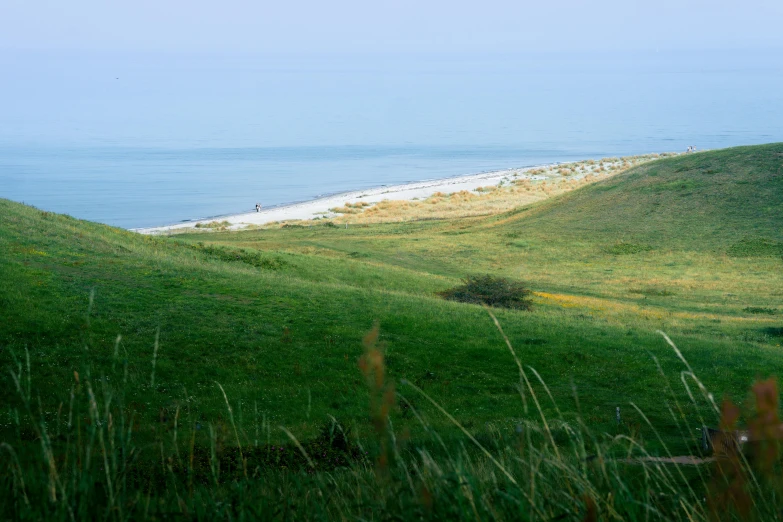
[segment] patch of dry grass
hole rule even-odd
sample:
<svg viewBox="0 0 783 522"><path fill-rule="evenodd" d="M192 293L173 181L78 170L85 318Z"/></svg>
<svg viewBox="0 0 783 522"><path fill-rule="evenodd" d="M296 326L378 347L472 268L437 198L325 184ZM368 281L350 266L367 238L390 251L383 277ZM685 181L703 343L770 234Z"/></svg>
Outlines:
<svg viewBox="0 0 783 522"><path fill-rule="evenodd" d="M221 221L213 221L205 223L197 223L194 228L201 229L225 230L232 224L228 221L225 220Z"/></svg>
<svg viewBox="0 0 783 522"><path fill-rule="evenodd" d="M354 214L359 213L365 208L371 205L370 203L361 201L362 202L349 203L351 202L346 202L343 207L338 207L330 209L330 212L338 213L343 214Z"/></svg>
<svg viewBox="0 0 783 522"><path fill-rule="evenodd" d="M567 192L610 176L618 174L632 167L662 157L657 154L620 158L605 158L599 161L592 160L541 167L510 173L509 178L496 185L478 187L472 191L461 191L448 194L439 191L422 200L384 200L373 205L366 202L346 202L344 206L329 210L340 215L333 220L338 223L376 223L476 217L501 213Z"/></svg>

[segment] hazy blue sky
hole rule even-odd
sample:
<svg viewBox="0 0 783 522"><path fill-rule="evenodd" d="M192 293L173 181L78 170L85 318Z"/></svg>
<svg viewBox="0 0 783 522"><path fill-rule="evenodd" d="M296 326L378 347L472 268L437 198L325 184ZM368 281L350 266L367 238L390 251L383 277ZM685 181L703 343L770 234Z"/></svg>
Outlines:
<svg viewBox="0 0 783 522"><path fill-rule="evenodd" d="M266 0L262 1L238 0L0 0L0 49L11 50L31 49L253 52L434 51L532 51L698 49L760 49L783 48L783 1L779 0L451 0Z"/></svg>

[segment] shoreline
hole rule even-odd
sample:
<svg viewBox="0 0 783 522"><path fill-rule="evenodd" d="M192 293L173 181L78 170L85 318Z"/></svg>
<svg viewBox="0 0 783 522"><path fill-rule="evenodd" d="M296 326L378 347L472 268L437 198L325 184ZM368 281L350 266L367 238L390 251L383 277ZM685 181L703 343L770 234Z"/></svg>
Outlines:
<svg viewBox="0 0 783 522"><path fill-rule="evenodd" d="M545 180L552 176L527 174L532 170L566 165L584 160L566 162L558 162L507 169L392 185L384 185L372 188L342 192L325 195L309 200L280 204L266 208L262 208L260 212L253 211L196 219L168 225L128 229L133 232L150 235L200 230L196 225L205 225L216 221L229 223L225 228L229 230L240 230L245 227L286 221L336 217L338 214L331 212L331 208L339 207L348 202L360 201L373 204L386 200L411 200L424 199L439 192L449 193L463 191L474 191L478 188L510 181L514 179Z"/></svg>
<svg viewBox="0 0 783 522"><path fill-rule="evenodd" d="M463 192L480 193L482 188L512 186L519 182L532 181L578 182L589 176L601 178L641 163L679 153L664 152L612 158L574 160L533 165L391 185L383 185L368 189L347 191L318 196L309 200L281 204L262 209L258 212L253 210L239 213L200 218L163 226L128 229L141 234L153 235L186 232L207 232L217 228L221 230L239 230L251 227L290 221L302 221L337 218L344 214L339 210L348 203L365 203L367 208L385 201L420 201L436 194L449 194Z"/></svg>

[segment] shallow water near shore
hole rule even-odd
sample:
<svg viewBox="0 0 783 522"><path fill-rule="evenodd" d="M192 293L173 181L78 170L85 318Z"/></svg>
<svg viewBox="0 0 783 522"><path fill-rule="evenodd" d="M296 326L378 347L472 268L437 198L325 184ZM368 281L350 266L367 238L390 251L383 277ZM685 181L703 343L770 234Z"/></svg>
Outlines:
<svg viewBox="0 0 783 522"><path fill-rule="evenodd" d="M153 226L250 210L256 202L266 206L311 199L322 194L560 161L681 150L692 144L701 149L783 141L783 53L650 53L589 55L223 56L79 55L5 52L0 58L7 79L0 87L0 196L54 211L127 228Z"/></svg>

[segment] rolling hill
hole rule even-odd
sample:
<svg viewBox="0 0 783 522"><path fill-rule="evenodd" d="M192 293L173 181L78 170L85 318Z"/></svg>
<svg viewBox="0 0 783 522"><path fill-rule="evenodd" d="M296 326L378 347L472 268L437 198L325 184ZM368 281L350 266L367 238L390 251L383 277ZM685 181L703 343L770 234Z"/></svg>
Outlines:
<svg viewBox="0 0 783 522"><path fill-rule="evenodd" d="M345 229L324 224L161 238L140 235L0 200L0 362L25 384L18 390L9 377L0 394L8 409L0 426L0 440L35 440L33 427L20 425L15 416L35 396L47 424L61 426L71 387L84 380L121 385L123 409L135 412L137 439L148 444L171 430L176 411L181 439L208 447L204 426L222 426L222 444L258 445L259 429L272 441L287 441L285 433L268 429L282 424L299 438L313 438L331 415L351 429L358 441L372 439L373 429L367 422L369 391L357 368L365 334L378 323L388 376L396 381L402 397L392 407L393 424L416 441L435 428L446 442L462 440L459 430L415 390L404 386L409 381L429 395L474 434L511 433L520 422L539 418L520 398L518 368L486 311L478 306L443 301L436 293L456 285L466 274L487 273L523 280L535 291L534 311L494 311L525 366L537 370L552 396L541 408L567 422L579 417L594 431L617 433L616 408L623 405L623 423L648 440L653 451L663 451L663 441L682 451L694 451L695 440L684 439L670 408L676 399L690 420L713 415L707 402L690 402L679 381L683 363L655 330L664 330L674 339L697 374L713 393L742 399L755 376L780 374L783 285L783 143L707 152L656 161L556 198L490 217L356 226ZM658 440L640 415L629 404L637 404L663 436ZM231 403L240 430L228 426L226 404Z"/></svg>
<svg viewBox="0 0 783 522"><path fill-rule="evenodd" d="M605 180L541 205L519 220L517 229L521 232L550 233L573 238L588 238L593 241L618 239L683 250L710 250L717 254L740 255L783 255L783 147L780 143L761 146L741 147L664 159L635 168L632 172Z"/></svg>

